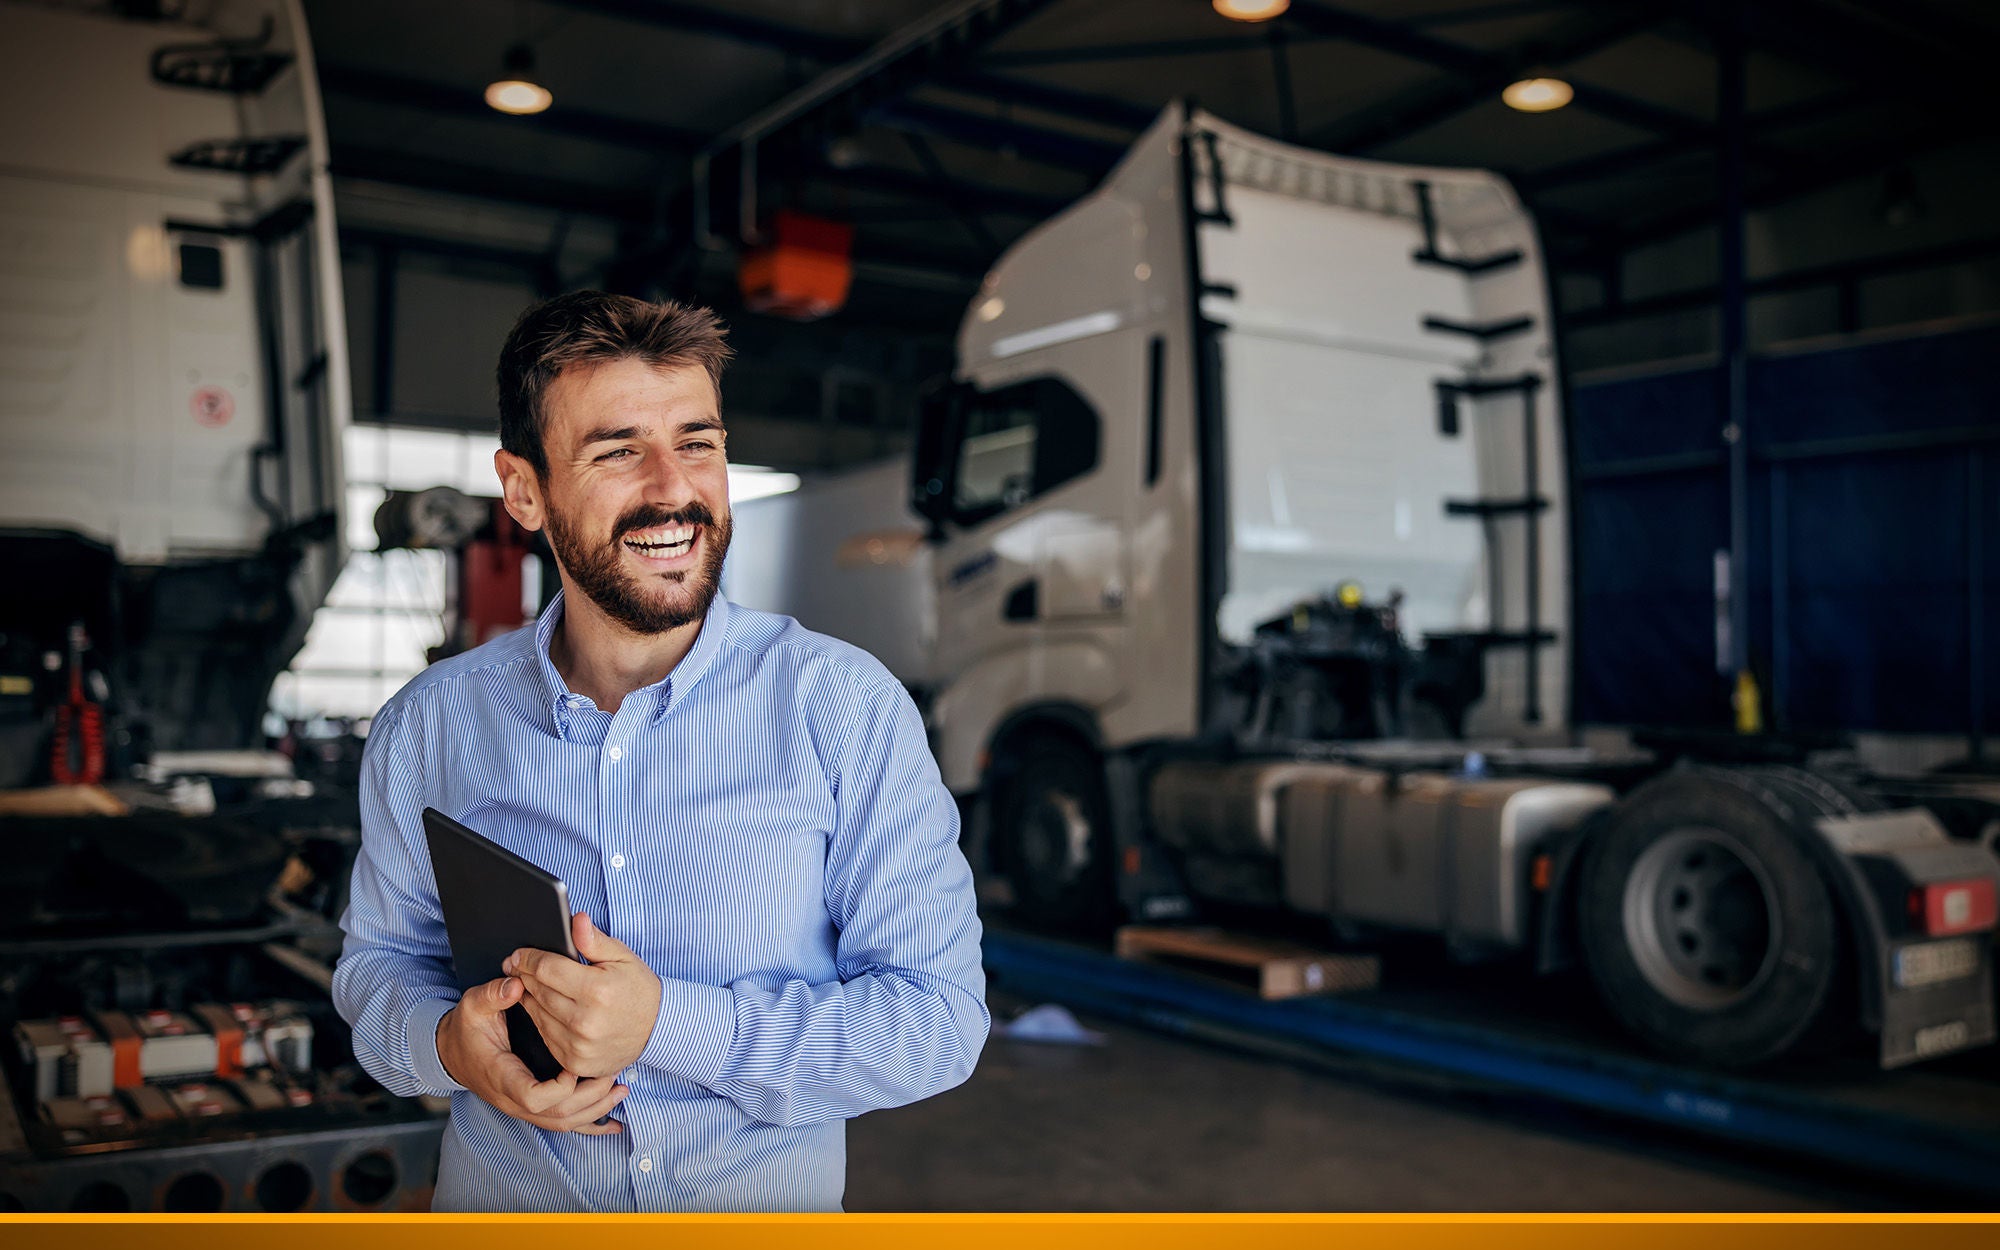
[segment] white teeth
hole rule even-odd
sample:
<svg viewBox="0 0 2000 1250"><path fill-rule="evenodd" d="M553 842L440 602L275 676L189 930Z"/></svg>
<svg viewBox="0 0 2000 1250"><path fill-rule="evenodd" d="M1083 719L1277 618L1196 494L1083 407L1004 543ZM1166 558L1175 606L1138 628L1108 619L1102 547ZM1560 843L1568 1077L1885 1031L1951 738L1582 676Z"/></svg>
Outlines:
<svg viewBox="0 0 2000 1250"><path fill-rule="evenodd" d="M630 535L624 540L627 545L646 554L672 557L685 553L692 543L695 533L694 526L675 526L643 531Z"/></svg>

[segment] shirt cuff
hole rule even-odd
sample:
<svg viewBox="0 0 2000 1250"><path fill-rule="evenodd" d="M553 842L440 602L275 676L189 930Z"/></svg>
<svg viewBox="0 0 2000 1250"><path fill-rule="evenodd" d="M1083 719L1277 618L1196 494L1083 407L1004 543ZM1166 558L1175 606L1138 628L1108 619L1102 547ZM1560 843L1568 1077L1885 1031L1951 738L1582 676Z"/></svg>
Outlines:
<svg viewBox="0 0 2000 1250"><path fill-rule="evenodd" d="M438 1053L437 1032L441 1018L457 1005L457 1000L445 998L427 998L414 1007L406 1018L406 1031L414 1073L422 1085L428 1089L449 1092L458 1092L467 1088L449 1075Z"/></svg>
<svg viewBox="0 0 2000 1250"><path fill-rule="evenodd" d="M735 997L731 989L662 977L658 1018L638 1062L710 1089L720 1079L735 1035Z"/></svg>

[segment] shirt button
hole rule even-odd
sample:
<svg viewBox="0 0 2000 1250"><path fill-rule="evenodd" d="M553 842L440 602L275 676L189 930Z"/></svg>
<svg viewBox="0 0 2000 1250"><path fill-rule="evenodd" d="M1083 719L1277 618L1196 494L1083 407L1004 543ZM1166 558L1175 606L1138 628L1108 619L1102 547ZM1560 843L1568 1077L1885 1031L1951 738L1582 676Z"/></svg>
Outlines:
<svg viewBox="0 0 2000 1250"><path fill-rule="evenodd" d="M621 870L625 865L625 857L621 854L614 854L609 861L611 866L615 870Z"/></svg>
<svg viewBox="0 0 2000 1250"><path fill-rule="evenodd" d="M639 1168L642 1173L650 1173L653 1167L653 1163L650 1157L642 1157L638 1165Z"/></svg>
<svg viewBox="0 0 2000 1250"><path fill-rule="evenodd" d="M622 748L616 746L612 746L607 753L610 759L615 762L620 760L623 756Z"/></svg>

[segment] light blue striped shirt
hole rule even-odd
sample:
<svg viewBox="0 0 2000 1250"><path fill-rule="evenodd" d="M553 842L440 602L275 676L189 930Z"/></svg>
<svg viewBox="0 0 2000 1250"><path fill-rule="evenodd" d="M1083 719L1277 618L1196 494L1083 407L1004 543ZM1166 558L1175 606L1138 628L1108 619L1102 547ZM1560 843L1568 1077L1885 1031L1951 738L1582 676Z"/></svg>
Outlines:
<svg viewBox="0 0 2000 1250"><path fill-rule="evenodd" d="M779 617L730 605L718 595L690 652L664 681L627 695L614 715L569 692L548 656L561 597L529 628L434 665L401 690L374 720L362 767L362 833L333 991L363 1067L395 1093L452 1096L435 1204L438 1210L838 1210L845 1183L845 1118L937 1094L968 1077L989 1029L971 876L957 844L958 820L908 694L873 656ZM620 1076L631 1091L614 1112L627 1131L603 1136L547 1132L501 1113L449 1078L436 1054L436 1024L459 997L419 813L434 806L563 878L572 904L633 949L663 980L660 1014L641 1058Z"/></svg>

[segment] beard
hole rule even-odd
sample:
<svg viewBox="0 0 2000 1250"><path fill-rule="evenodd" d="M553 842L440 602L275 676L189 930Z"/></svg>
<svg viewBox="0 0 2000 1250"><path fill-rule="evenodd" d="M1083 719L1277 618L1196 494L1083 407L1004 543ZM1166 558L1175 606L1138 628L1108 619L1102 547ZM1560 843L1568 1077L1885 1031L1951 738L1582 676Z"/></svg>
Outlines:
<svg viewBox="0 0 2000 1250"><path fill-rule="evenodd" d="M634 633L659 635L705 618L718 590L722 566L731 535L731 518L726 514L718 521L704 504L693 502L675 511L644 504L629 511L615 522L610 540L601 546L590 544L570 526L566 517L551 506L546 509L546 534L558 562L576 588L609 617ZM622 563L623 538L631 532L672 524L698 526L703 557L693 570L680 570L635 577Z"/></svg>

